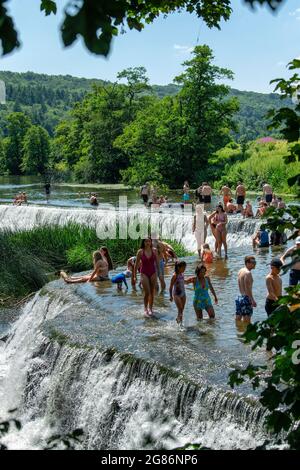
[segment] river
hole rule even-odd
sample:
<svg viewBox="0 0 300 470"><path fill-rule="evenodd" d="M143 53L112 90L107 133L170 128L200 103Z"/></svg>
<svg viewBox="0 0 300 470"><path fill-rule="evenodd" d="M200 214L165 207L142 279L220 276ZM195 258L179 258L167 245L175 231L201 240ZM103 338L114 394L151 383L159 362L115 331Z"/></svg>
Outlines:
<svg viewBox="0 0 300 470"><path fill-rule="evenodd" d="M17 408L23 427L20 432L11 431L3 441L11 448L41 448L51 433L69 432L77 427L82 427L85 433L83 449L126 449L159 448L162 444L169 448L193 440L215 449L251 448L263 442L266 436L263 426L264 412L247 384L239 390L239 394L231 392L227 384L228 372L236 367L248 365L248 361L266 363L268 358L264 347L254 352L241 339L242 329L235 324L234 301L237 294L237 272L243 265L244 255L253 254L251 238L260 223L256 220L244 220L239 216L230 216L228 225L229 259L215 261L208 271L219 299L215 322L206 318L197 323L192 305L193 294L191 289L186 289L188 298L182 329L175 323L176 307L170 303L168 293L160 293L155 300L155 319L144 319L143 314L142 292L138 289L119 292L110 283L75 285L66 285L60 280L50 283L25 306L20 317L10 328L10 335L6 342L0 344L0 416L5 417L8 409ZM0 205L1 228L23 229L46 224L64 224L71 221L95 227L107 223L112 217L112 211L101 209L95 210L73 202L70 208L64 201L62 207L36 204L22 207L12 207L6 204ZM282 248L254 250L257 261L254 277L254 295L258 305L254 314L254 321L264 320L265 278L271 258L282 254ZM155 215L161 225L183 226L181 241L189 251L196 252L195 241L190 229L190 224L180 210ZM197 264L197 256L187 258L186 276L192 275ZM2 331L8 333L10 322L16 318L7 312L2 318ZM133 208L121 215L129 221L133 214ZM166 269L167 286L172 274L172 266ZM115 204L118 198L111 196L105 201ZM142 217L148 217L148 212L141 207ZM132 193L132 203L137 202L138 195ZM284 287L288 285L288 276L283 276ZM175 440L165 437L168 430ZM145 443L151 433L151 443ZM212 245L211 235L207 241Z"/></svg>

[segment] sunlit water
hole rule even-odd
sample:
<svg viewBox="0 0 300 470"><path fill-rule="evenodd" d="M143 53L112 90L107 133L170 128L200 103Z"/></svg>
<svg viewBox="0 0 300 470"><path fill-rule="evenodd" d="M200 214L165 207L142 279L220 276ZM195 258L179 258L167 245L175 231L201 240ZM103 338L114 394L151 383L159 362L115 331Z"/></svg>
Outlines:
<svg viewBox="0 0 300 470"><path fill-rule="evenodd" d="M283 248L252 250L251 237L259 225L259 221L253 220L245 221L239 216L230 217L228 227L229 258L215 261L208 271L219 300L215 307L216 319L210 321L205 313L203 321L197 322L193 308L193 289L187 286L187 301L182 328L176 324L176 305L169 301L168 287L174 267L166 267L167 291L157 294L155 301L155 319L146 319L143 314L143 295L140 289L118 292L110 282L76 285L66 285L61 279L51 283L24 308L24 312L13 328L13 333L6 343L0 343L0 415L17 406L25 424L21 433L11 433L5 442L12 448L39 448L41 438L49 436L53 419L59 432L69 431L81 425L87 432L85 448L143 448L142 436L154 426L153 434L163 427L159 421L165 413L178 443L195 440L216 448L248 448L262 441L262 414L259 408L236 396L221 392L229 389L227 383L229 370L252 362L266 363L268 358L264 347L254 352L240 338L244 328L235 324L235 298L238 293L237 274L244 264L244 256L255 253L257 261L254 277L254 296L258 305L254 310L253 321L263 320L266 316L264 306L266 293L265 280L271 258L282 254ZM24 229L46 224L64 224L71 220L90 226L96 226L109 218L109 212L82 208L34 207L12 208L3 204L0 208L2 227ZM17 313L5 311L0 320L0 334L6 335ZM188 250L195 252L196 245L188 221L181 240ZM187 258L186 277L193 275L198 260L196 256ZM117 352L130 354L136 359L131 363L124 365ZM179 213L171 216L174 225L181 223L183 216ZM245 396L252 391L247 384L240 389ZM176 376L165 375L161 367L173 372ZM167 214L161 214L162 222L169 220ZM287 286L289 277L283 276L283 285ZM54 338L63 338L63 346L56 342ZM209 235L208 241L213 246L213 238ZM65 194L56 201L64 201ZM156 434L156 443L162 437Z"/></svg>

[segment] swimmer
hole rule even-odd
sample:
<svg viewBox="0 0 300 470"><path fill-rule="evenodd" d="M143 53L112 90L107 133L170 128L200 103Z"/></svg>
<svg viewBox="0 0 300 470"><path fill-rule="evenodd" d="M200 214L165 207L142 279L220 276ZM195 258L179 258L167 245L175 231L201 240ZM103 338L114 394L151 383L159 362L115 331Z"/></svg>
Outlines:
<svg viewBox="0 0 300 470"><path fill-rule="evenodd" d="M183 312L185 307L186 301L186 297L184 279L184 272L186 268L186 262L183 261L175 263L175 271L172 277L169 290L170 294L170 299L171 303L174 300L177 307L178 314L176 319L177 323L181 324L183 320Z"/></svg>
<svg viewBox="0 0 300 470"><path fill-rule="evenodd" d="M194 287L194 297L193 301L194 309L196 314L197 320L203 320L203 310L206 310L210 318L215 318L215 313L208 290L212 292L216 304L218 304L218 299L215 292L209 277L206 275L207 269L203 264L199 264L195 271L195 276L190 278L185 281L185 284L189 284L192 283Z"/></svg>

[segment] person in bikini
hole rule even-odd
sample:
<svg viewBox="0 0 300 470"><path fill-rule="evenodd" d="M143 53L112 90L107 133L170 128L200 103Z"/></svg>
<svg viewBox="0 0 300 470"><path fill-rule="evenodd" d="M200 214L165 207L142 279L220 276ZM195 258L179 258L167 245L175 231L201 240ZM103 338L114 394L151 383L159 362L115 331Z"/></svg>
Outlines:
<svg viewBox="0 0 300 470"><path fill-rule="evenodd" d="M185 306L186 302L186 298L184 278L184 272L186 268L186 262L183 261L175 263L175 271L172 277L169 290L170 295L170 299L171 303L174 300L177 307L178 314L176 319L177 323L181 324L183 320L183 313Z"/></svg>
<svg viewBox="0 0 300 470"><path fill-rule="evenodd" d="M136 277L138 268L140 267L141 278L141 282L143 287L144 295L144 302L145 316L149 317L153 317L153 306L155 294L157 283L157 274L159 267L159 261L156 249L152 247L152 242L151 238L147 238L142 240L141 248L137 252L133 275L133 283L136 284Z"/></svg>
<svg viewBox="0 0 300 470"><path fill-rule="evenodd" d="M105 281L109 280L108 274L109 268L108 264L106 260L102 255L100 251L96 251L93 253L93 257L94 271L88 275L82 276L69 276L63 271L61 271L60 275L64 280L67 283L73 284L77 283L92 282L98 282Z"/></svg>
<svg viewBox="0 0 300 470"><path fill-rule="evenodd" d="M210 217L214 218L214 224L216 225L215 230L215 235L217 246L217 250L216 250L219 257L221 257L221 252L222 244L224 247L225 253L225 257L226 259L228 255L227 252L227 233L226 226L228 222L227 215L224 210L223 206L221 204L216 207L216 211L212 213Z"/></svg>

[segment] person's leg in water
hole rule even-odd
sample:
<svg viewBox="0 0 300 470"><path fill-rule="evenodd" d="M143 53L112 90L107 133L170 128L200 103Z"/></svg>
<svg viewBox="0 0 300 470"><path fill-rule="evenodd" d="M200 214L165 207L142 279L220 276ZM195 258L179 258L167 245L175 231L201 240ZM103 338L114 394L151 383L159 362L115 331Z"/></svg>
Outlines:
<svg viewBox="0 0 300 470"><path fill-rule="evenodd" d="M166 288L166 284L164 278L164 261L162 258L159 263L159 271L158 275L160 283L161 289L161 291L164 291Z"/></svg>
<svg viewBox="0 0 300 470"><path fill-rule="evenodd" d="M217 253L220 258L221 256L222 240L222 234L217 228L216 233L216 237L217 249Z"/></svg>
<svg viewBox="0 0 300 470"><path fill-rule="evenodd" d="M251 322L251 316L247 315L243 315L243 322L246 324L250 324Z"/></svg>
<svg viewBox="0 0 300 470"><path fill-rule="evenodd" d="M63 271L60 272L60 277L63 278L66 283L83 283L88 282L91 276L91 274L83 276L75 277L70 277Z"/></svg>
<svg viewBox="0 0 300 470"><path fill-rule="evenodd" d="M197 320L202 320L203 318L203 313L202 309L198 308L194 303L194 309L196 314Z"/></svg>
<svg viewBox="0 0 300 470"><path fill-rule="evenodd" d="M149 281L150 285L149 305L149 312L151 316L153 313L153 306L156 289L157 281L157 276L155 272L151 277Z"/></svg>
<svg viewBox="0 0 300 470"><path fill-rule="evenodd" d="M221 235L222 237L221 241L224 247L225 255L225 259L228 258L227 245L227 231L225 230L223 230Z"/></svg>
<svg viewBox="0 0 300 470"><path fill-rule="evenodd" d="M144 293L144 310L146 315L148 315L148 308L149 300L151 293L150 281L149 277L144 274L141 274L141 281Z"/></svg>
<svg viewBox="0 0 300 470"><path fill-rule="evenodd" d="M213 306L208 306L206 309L206 310L208 314L210 319L214 319L215 317L215 312Z"/></svg>
<svg viewBox="0 0 300 470"><path fill-rule="evenodd" d="M182 323L183 319L183 313L185 306L186 300L186 296L181 297L179 296L174 295L174 300L177 307L178 313L177 317L176 319L177 323Z"/></svg>

